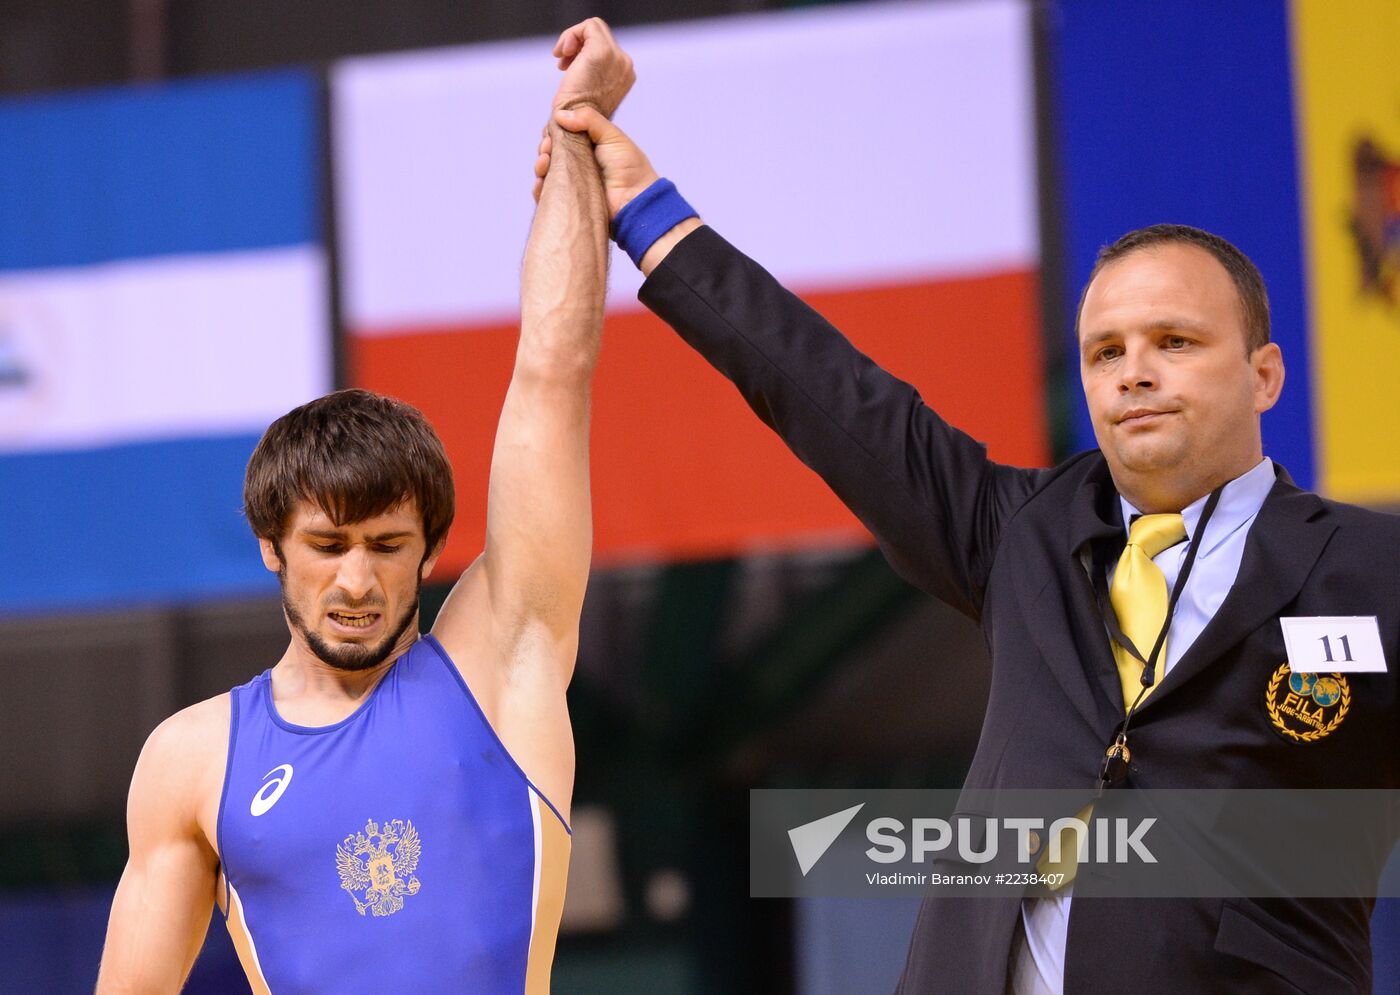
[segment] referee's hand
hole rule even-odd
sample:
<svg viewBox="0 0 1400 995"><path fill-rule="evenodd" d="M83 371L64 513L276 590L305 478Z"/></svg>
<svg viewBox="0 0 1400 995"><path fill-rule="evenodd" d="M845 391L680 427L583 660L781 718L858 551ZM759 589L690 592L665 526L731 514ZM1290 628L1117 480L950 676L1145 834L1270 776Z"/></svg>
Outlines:
<svg viewBox="0 0 1400 995"><path fill-rule="evenodd" d="M569 132L586 132L593 143L595 158L600 168L610 219L614 218L624 205L651 185L659 177L646 156L634 142L614 124L591 106L582 106L571 109L563 108L554 111L553 121ZM538 201L549 166L553 144L546 126L535 165L535 181L534 198Z"/></svg>

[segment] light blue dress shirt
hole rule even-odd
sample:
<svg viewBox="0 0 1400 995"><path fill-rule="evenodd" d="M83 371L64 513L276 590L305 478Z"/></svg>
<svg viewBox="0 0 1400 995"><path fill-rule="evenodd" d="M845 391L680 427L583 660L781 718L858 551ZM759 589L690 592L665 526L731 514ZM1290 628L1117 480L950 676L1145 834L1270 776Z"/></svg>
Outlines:
<svg viewBox="0 0 1400 995"><path fill-rule="evenodd" d="M1186 653L1220 607L1237 579L1248 532L1276 480L1273 463L1266 457L1257 466L1227 484L1201 538L1195 562L1172 617L1166 643L1166 656L1159 682ZM1022 901L1023 936L1012 950L1011 988L1015 995L1063 995L1064 957L1073 888L1072 883L1054 896ZM1164 551L1152 560L1162 570L1169 592L1175 584L1190 541L1194 538L1207 498L1203 497L1181 511L1188 539ZM1125 531L1140 512L1120 496Z"/></svg>

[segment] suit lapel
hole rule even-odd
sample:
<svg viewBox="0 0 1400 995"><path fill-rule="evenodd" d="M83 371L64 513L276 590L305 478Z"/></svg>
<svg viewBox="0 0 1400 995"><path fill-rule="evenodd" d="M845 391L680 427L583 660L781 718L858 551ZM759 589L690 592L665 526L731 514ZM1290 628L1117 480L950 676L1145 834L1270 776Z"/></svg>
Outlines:
<svg viewBox="0 0 1400 995"><path fill-rule="evenodd" d="M1049 578L1036 590L1032 590L1029 577L1018 575L1022 604L1027 605L1027 626L1049 668L1092 729L1105 730L1122 717L1121 690L1106 629L1098 612L1087 566L1095 543L1121 541L1123 530L1116 494L1101 457L1097 467L1081 482L1071 504L1064 539L1052 542L1060 584ZM1065 651L1076 646L1078 653Z"/></svg>
<svg viewBox="0 0 1400 995"><path fill-rule="evenodd" d="M1251 527L1237 577L1224 602L1188 650L1164 678L1160 687L1140 705L1140 713L1156 706L1176 688L1197 675L1253 631L1276 615L1298 594L1335 528L1334 524L1314 520L1324 508L1318 496L1297 488L1280 466L1279 477Z"/></svg>

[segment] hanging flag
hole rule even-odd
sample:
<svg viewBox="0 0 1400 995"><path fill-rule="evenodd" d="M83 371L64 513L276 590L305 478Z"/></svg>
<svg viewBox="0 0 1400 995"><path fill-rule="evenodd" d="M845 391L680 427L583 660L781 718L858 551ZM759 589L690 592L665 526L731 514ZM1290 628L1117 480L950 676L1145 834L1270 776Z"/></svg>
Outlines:
<svg viewBox="0 0 1400 995"><path fill-rule="evenodd" d="M1389 0L1355 0L1346 4L1294 0L1293 9L1301 172L1305 182L1303 211L1310 289L1311 335L1321 487L1328 495L1345 501L1390 505L1400 502L1400 459L1396 459L1400 414L1394 393L1400 380L1400 74L1396 61L1400 46L1400 7Z"/></svg>
<svg viewBox="0 0 1400 995"><path fill-rule="evenodd" d="M1037 295L1039 263L1030 8L1013 0L975 4L889 5L780 13L619 31L641 77L617 119L714 227L834 321L864 351L918 387L932 407L989 445L994 459L1036 465L1048 458ZM343 299L351 380L420 404L442 434L457 472L458 524L439 569L458 571L482 548L490 448L514 357L521 257L533 211L531 165L557 79L546 38L525 42L350 60L333 71L332 96ZM831 493L756 420L730 386L635 300L640 277L625 256L615 253L603 350L594 395L593 454L595 544L599 560L722 555L760 548L869 542L869 537Z"/></svg>
<svg viewBox="0 0 1400 995"><path fill-rule="evenodd" d="M0 102L0 517L0 613L120 606L274 588L241 513L241 473L254 444L271 419L331 387L326 261L320 238L317 87L309 73L282 73L142 89L111 90Z"/></svg>
<svg viewBox="0 0 1400 995"><path fill-rule="evenodd" d="M1083 399L1073 321L1079 298L1099 249L1132 229L1163 222L1188 224L1215 232L1236 244L1260 268L1270 295L1273 339L1282 349L1288 374L1282 397L1262 421L1264 453L1284 465L1302 487L1314 486L1314 451L1309 358L1287 8L1283 3L1181 3L1125 4L1118 0L1080 0L1056 5L1050 39L1054 145L1067 283L1061 311L1067 328L1065 374L1072 403L1073 449L1091 448L1097 445Z"/></svg>

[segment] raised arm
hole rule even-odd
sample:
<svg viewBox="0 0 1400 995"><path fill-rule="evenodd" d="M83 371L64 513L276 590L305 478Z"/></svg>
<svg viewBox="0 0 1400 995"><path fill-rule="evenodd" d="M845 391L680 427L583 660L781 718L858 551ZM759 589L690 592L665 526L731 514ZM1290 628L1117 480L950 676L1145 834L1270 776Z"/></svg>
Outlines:
<svg viewBox="0 0 1400 995"><path fill-rule="evenodd" d="M974 618L980 616L985 586L1003 523L1033 489L1040 472L991 463L984 446L938 417L911 385L891 375L855 348L837 329L709 228L703 226L680 241L651 273L640 293L640 300L669 324L715 368L733 382L757 416L776 431L793 453L820 476L873 534L893 567L907 580Z"/></svg>
<svg viewBox="0 0 1400 995"><path fill-rule="evenodd" d="M607 218L599 173L587 135L572 135L555 127L556 168L542 186L522 265L521 328L514 369L498 425L490 473L485 552L459 583L439 615L433 630L453 656L509 750L557 806L565 809L572 782L572 746L564 695L577 656L578 624L589 570L592 537L588 447L591 385L600 345L608 255ZM608 63L573 61L557 51L575 85L570 100L576 107L586 100L595 75L619 71Z"/></svg>
<svg viewBox="0 0 1400 995"><path fill-rule="evenodd" d="M178 992L203 944L214 901L219 861L199 823L199 804L211 790L216 799L219 786L209 783L209 745L219 737L216 707L206 703L170 718L153 733L143 750L133 777L128 800L129 859L117 889L111 912L97 987L98 995ZM221 730L227 737L226 721Z"/></svg>
<svg viewBox="0 0 1400 995"><path fill-rule="evenodd" d="M560 133L557 138L556 168L544 186L527 244L522 272L520 337L513 374L498 427L490 475L484 564L494 613L514 628L529 623L544 625L555 639L572 638L581 608L591 553L591 515L588 450L590 390L600 344L607 265L606 215L598 172L586 137Z"/></svg>
<svg viewBox="0 0 1400 995"><path fill-rule="evenodd" d="M1034 488L1041 471L1002 466L988 460L984 447L940 418L910 385L886 372L859 351L829 323L693 216L662 233L639 260L648 277L639 297L736 386L752 409L806 465L816 471L874 535L892 564L906 579L973 617L980 614L983 591L1003 522ZM593 139L613 218L658 178L643 152L611 122L589 108L555 115L564 128L586 132ZM547 177L553 170L554 152L548 140L541 147L535 175Z"/></svg>

